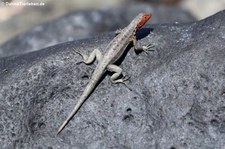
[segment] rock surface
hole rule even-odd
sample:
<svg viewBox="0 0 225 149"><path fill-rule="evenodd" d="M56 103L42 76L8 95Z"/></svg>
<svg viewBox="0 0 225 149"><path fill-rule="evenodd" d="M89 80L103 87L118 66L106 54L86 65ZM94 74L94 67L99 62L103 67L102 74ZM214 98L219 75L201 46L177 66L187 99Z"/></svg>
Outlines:
<svg viewBox="0 0 225 149"><path fill-rule="evenodd" d="M188 13L176 7L170 7L150 5L137 4L133 4L128 6L119 8L115 8L98 10L93 10L77 11L62 17L54 21L36 26L28 31L24 33L17 36L5 43L0 46L0 57L10 56L11 55L27 53L27 52L39 50L46 47L51 46L56 44L74 40L87 38L91 38L91 36L96 36L96 34L103 33L116 30L124 27L140 12L153 12L154 16L149 23L153 23L154 24L158 23L181 22L187 22L196 20Z"/></svg>
<svg viewBox="0 0 225 149"><path fill-rule="evenodd" d="M210 148L219 149L225 146L225 52L225 11L201 21L185 24L173 24L148 26L140 31L138 35L142 44L154 43L156 50L147 55L143 53L136 54L131 48L124 58L120 65L126 74L131 77L128 83L132 91L120 84L111 84L107 73L95 90L60 135L56 136L56 132L59 126L65 119L73 107L90 78L95 65L75 64L81 61L81 57L73 52L71 48L87 52L98 47L104 52L106 44L113 38L113 34L108 34L89 39L64 43L34 52L18 56L5 57L0 59L0 116L0 145L2 149L11 148L52 148L56 149L65 148L94 148L98 149L109 148L136 148L140 149L153 148L167 148L171 149L186 148L196 149L203 148Z"/></svg>

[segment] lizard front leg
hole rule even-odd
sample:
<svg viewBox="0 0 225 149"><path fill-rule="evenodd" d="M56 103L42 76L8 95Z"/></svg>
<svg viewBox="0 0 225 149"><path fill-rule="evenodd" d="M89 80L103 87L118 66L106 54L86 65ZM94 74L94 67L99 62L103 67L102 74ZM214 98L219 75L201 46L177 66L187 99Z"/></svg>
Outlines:
<svg viewBox="0 0 225 149"><path fill-rule="evenodd" d="M150 44L146 46L141 46L139 42L138 43L135 35L133 35L131 40L132 40L134 47L135 50L138 51L143 51L147 53L149 51L154 51L154 49L151 49L155 46L151 44Z"/></svg>
<svg viewBox="0 0 225 149"><path fill-rule="evenodd" d="M115 31L115 35L116 35L120 34L123 30L124 29L118 29Z"/></svg>
<svg viewBox="0 0 225 149"><path fill-rule="evenodd" d="M92 64L90 63L94 62L95 58L96 58L98 62L101 61L103 56L100 50L98 49L94 49L89 56L80 52L76 51L74 51L83 57L83 61L81 62L84 62L86 64Z"/></svg>

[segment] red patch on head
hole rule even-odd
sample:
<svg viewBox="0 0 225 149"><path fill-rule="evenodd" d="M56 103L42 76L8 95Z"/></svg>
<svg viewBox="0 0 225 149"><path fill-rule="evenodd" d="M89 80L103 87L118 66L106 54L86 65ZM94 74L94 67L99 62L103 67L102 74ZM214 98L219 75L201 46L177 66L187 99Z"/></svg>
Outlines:
<svg viewBox="0 0 225 149"><path fill-rule="evenodd" d="M137 24L136 29L138 30L139 29L151 18L152 14L145 13L142 17L140 22Z"/></svg>

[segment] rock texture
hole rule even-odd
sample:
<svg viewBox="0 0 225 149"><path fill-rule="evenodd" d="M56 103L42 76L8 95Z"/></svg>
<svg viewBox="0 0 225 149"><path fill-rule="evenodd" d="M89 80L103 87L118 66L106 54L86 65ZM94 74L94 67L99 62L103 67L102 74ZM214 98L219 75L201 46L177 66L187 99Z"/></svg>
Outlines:
<svg viewBox="0 0 225 149"><path fill-rule="evenodd" d="M120 84L111 84L107 73L98 86L60 135L56 136L56 131L73 107L90 78L95 65L87 66L83 64L75 64L81 61L81 57L73 52L72 48L86 52L98 47L104 52L106 44L113 38L113 34L107 34L90 39L64 43L34 52L18 56L13 56L0 59L0 145L2 149L11 148L52 148L56 149L65 148L89 148L93 149L114 148L136 148L140 149L153 148L159 148L178 149L182 148L199 149L211 148L219 149L225 146L225 51L225 11L201 21L185 24L174 24L147 26L138 33L141 43L146 44L151 43L155 45L155 51L148 54L142 53L136 54L131 48L125 55L120 64L126 74L131 77L128 83L132 91Z"/></svg>
<svg viewBox="0 0 225 149"><path fill-rule="evenodd" d="M132 4L126 7L97 10L91 10L77 11L62 17L54 21L36 26L24 33L17 36L5 43L0 46L0 57L11 56L11 55L29 53L27 52L39 50L46 47L51 46L56 44L79 39L90 38L100 33L104 33L117 30L118 28L122 28L126 26L139 12L153 12L154 16L149 23L158 23L181 22L186 22L195 20L189 13L176 7L170 7L142 4Z"/></svg>

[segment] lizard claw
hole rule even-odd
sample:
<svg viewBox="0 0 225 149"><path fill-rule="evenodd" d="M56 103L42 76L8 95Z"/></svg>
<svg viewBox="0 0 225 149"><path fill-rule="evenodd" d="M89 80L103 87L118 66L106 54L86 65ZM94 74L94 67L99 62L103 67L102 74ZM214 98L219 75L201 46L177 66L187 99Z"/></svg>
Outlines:
<svg viewBox="0 0 225 149"><path fill-rule="evenodd" d="M122 81L123 82L127 81L131 78L127 76L123 76Z"/></svg>
<svg viewBox="0 0 225 149"><path fill-rule="evenodd" d="M124 76L120 79L114 80L111 79L111 82L114 83L124 83L128 80L129 80L130 77Z"/></svg>
<svg viewBox="0 0 225 149"><path fill-rule="evenodd" d="M121 83L125 85L131 92L133 90L127 85L126 81L127 81L131 78L127 76L124 76L122 79Z"/></svg>
<svg viewBox="0 0 225 149"><path fill-rule="evenodd" d="M82 52L76 51L74 48L73 52L80 55L81 57L82 55L83 60L79 62L78 62L75 64L85 63L85 60L89 57L85 54L80 53Z"/></svg>
<svg viewBox="0 0 225 149"><path fill-rule="evenodd" d="M149 51L154 51L153 46L154 48L154 45L150 43L151 44L146 45L148 46L143 46L142 48L144 52L148 54Z"/></svg>
<svg viewBox="0 0 225 149"><path fill-rule="evenodd" d="M116 35L120 34L122 31L122 29L117 29L115 32Z"/></svg>
<svg viewBox="0 0 225 149"><path fill-rule="evenodd" d="M78 51L74 50L73 49L74 53L78 54L84 58L85 56L85 55Z"/></svg>
<svg viewBox="0 0 225 149"><path fill-rule="evenodd" d="M78 65L85 62L81 61L80 61L75 64Z"/></svg>

